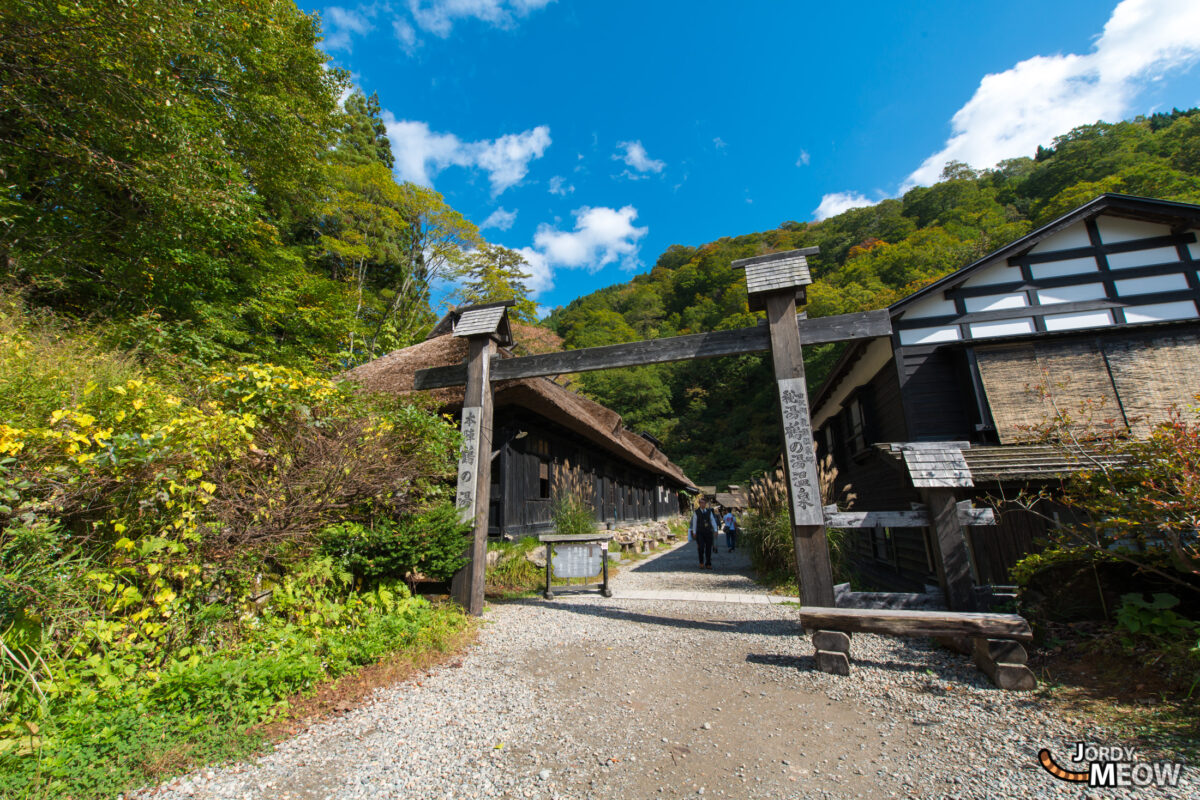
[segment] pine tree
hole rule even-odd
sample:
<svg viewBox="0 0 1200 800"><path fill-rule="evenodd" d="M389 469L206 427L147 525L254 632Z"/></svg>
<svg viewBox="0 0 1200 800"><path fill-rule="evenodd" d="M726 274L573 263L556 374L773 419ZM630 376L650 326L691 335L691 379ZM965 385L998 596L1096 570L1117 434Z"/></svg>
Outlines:
<svg viewBox="0 0 1200 800"><path fill-rule="evenodd" d="M513 299L517 304L510 309L510 317L517 321L532 324L537 320L536 304L528 297L529 290L525 282L532 276L521 268L529 266L520 253L498 245L484 244L468 256L461 274L465 281L453 296L455 300L464 305L480 304Z"/></svg>

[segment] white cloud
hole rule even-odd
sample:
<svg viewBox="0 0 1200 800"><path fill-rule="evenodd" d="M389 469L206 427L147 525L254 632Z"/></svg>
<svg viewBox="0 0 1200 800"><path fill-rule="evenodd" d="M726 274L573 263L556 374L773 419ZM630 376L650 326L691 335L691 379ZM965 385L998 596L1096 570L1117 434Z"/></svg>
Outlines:
<svg viewBox="0 0 1200 800"><path fill-rule="evenodd" d="M555 175L549 179L549 193L557 195L564 196L575 191L575 186L566 184L565 177Z"/></svg>
<svg viewBox="0 0 1200 800"><path fill-rule="evenodd" d="M323 36L322 47L329 52L340 51L351 52L354 37L367 35L375 29L374 19L381 15L391 18L391 29L400 46L407 54L412 55L420 44L419 30L445 39L450 35L457 21L473 19L495 27L512 28L517 20L545 7L555 0L410 0L394 8L389 3L376 1L369 3L361 3L352 8L333 6L321 12Z"/></svg>
<svg viewBox="0 0 1200 800"><path fill-rule="evenodd" d="M663 161L650 158L645 148L640 141L618 142L618 147L625 150L624 154L618 153L612 156L613 160L623 161L626 165L639 173L661 173L666 165ZM623 175L636 178L632 173L625 171Z"/></svg>
<svg viewBox="0 0 1200 800"><path fill-rule="evenodd" d="M375 14L372 9L359 8L351 10L335 6L324 10L321 15L324 38L322 45L326 51L343 50L349 52L352 48L352 36L363 36L375 28L370 18Z"/></svg>
<svg viewBox="0 0 1200 800"><path fill-rule="evenodd" d="M715 137L712 141L716 149L721 150L726 148L727 144L724 140L719 137Z"/></svg>
<svg viewBox="0 0 1200 800"><path fill-rule="evenodd" d="M639 264L639 241L648 231L648 227L638 227L633 224L638 212L632 205L618 209L585 206L572 212L575 218L574 230L563 231L545 222L538 227L532 246L517 249L529 265L527 270L532 276L527 282L531 295L535 296L554 287L554 273L558 268L583 269L594 272L611 263L619 263L623 269L635 269Z"/></svg>
<svg viewBox="0 0 1200 800"><path fill-rule="evenodd" d="M978 168L987 168L1007 158L1032 154L1038 145L1049 145L1054 138L1078 126L1102 120L1115 121L1129 115L1134 100L1149 83L1161 79L1166 73L1185 68L1200 60L1200 4L1191 0L1122 0L1114 9L1091 53L1039 56L1022 61L1007 71L985 76L971 99L951 118L952 134L943 149L927 158L908 178L901 190L936 182L948 160L962 161Z"/></svg>
<svg viewBox="0 0 1200 800"><path fill-rule="evenodd" d="M872 200L855 192L838 192L824 195L818 207L814 211L814 219L820 221L854 208L871 206L876 204L879 200Z"/></svg>
<svg viewBox="0 0 1200 800"><path fill-rule="evenodd" d="M806 150L802 150L796 162L796 167L801 167L809 165L811 159L810 155Z"/></svg>
<svg viewBox="0 0 1200 800"><path fill-rule="evenodd" d="M493 197L519 182L527 175L529 162L542 156L551 142L548 126L543 125L519 134L507 134L493 141L482 141L466 146L475 164L488 172L492 187Z"/></svg>
<svg viewBox="0 0 1200 800"><path fill-rule="evenodd" d="M417 43L417 34L415 29L406 19L400 18L393 19L393 33L403 49L407 54L412 55L415 50Z"/></svg>
<svg viewBox="0 0 1200 800"><path fill-rule="evenodd" d="M632 206L626 206L618 210L606 207L583 207L573 212L576 218L574 230L570 232L561 231L543 223L535 234L534 245L552 265L586 269L593 272L608 264L619 261L623 268L632 269L638 266L638 240L648 232L648 228L632 225L638 211Z"/></svg>
<svg viewBox="0 0 1200 800"><path fill-rule="evenodd" d="M553 268L543 253L529 247L523 247L517 249L526 262L528 266L525 270L531 276L526 282L530 295L534 297L554 287Z"/></svg>
<svg viewBox="0 0 1200 800"><path fill-rule="evenodd" d="M418 121L397 120L388 112L384 112L383 117L395 160L395 170L401 179L424 185L432 185L431 177L451 165L470 166L463 153L463 143L453 134L432 133L427 123Z"/></svg>
<svg viewBox="0 0 1200 800"><path fill-rule="evenodd" d="M480 226L480 229L495 228L504 232L513 226L517 216L517 211L509 211L501 207L491 213Z"/></svg>
<svg viewBox="0 0 1200 800"><path fill-rule="evenodd" d="M517 134L507 134L494 140L463 142L453 133L434 133L424 121L397 120L390 112L384 112L383 117L395 159L395 170L401 179L424 185L431 185L433 176L450 166L484 169L488 174L494 197L524 179L531 161L541 157L551 142L549 128L543 125Z"/></svg>
<svg viewBox="0 0 1200 800"><path fill-rule="evenodd" d="M449 36L455 23L461 20L475 19L499 27L510 27L516 20L544 7L554 0L409 0L408 7L417 26L426 31L442 38Z"/></svg>

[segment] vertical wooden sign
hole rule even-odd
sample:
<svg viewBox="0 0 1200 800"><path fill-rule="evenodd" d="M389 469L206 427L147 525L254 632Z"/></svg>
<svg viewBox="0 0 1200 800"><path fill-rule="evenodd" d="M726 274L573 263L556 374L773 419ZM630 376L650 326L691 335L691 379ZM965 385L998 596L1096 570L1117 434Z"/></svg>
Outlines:
<svg viewBox="0 0 1200 800"><path fill-rule="evenodd" d="M461 513L461 519L465 522L473 521L475 512L476 479L479 465L480 424L483 409L479 406L463 407L460 428L463 442L458 465L456 503Z"/></svg>
<svg viewBox="0 0 1200 800"><path fill-rule="evenodd" d="M777 380L781 410L792 516L795 525L823 525L824 519L817 473L806 384L804 378L784 378Z"/></svg>
<svg viewBox="0 0 1200 800"><path fill-rule="evenodd" d="M464 522L473 521L473 535L466 554L468 563L452 578L451 589L452 597L469 613L477 616L483 613L487 533L490 496L491 450L493 419L492 388L490 382L491 357L496 353L496 343L487 333L469 337L468 375L460 430L463 436L463 444L458 465L456 504L461 510Z"/></svg>
<svg viewBox="0 0 1200 800"><path fill-rule="evenodd" d="M793 538L803 606L831 607L835 605L832 574L817 475L816 453L814 448L801 345L796 320L795 289L767 294L765 302L771 336L771 350L780 396L781 420L786 456L784 460L788 480L793 526Z"/></svg>

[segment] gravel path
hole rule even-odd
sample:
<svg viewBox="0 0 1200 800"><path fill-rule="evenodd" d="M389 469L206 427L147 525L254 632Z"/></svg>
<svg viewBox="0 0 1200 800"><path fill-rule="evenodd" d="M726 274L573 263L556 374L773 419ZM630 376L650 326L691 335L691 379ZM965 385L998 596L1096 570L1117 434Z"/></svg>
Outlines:
<svg viewBox="0 0 1200 800"><path fill-rule="evenodd" d="M138 795L143 798L628 798L735 797L740 798L1013 797L1200 797L1200 773L1189 767L1177 789L1090 790L1054 779L1035 762L1038 749L1048 746L1067 769L1074 741L1117 744L1086 724L1063 721L1034 694L996 691L967 659L920 642L857 634L852 641L853 674L845 679L815 672L811 644L796 622L794 606L622 598L622 592L703 591L742 596L761 596L742 557L721 551L711 572L696 569L694 548L686 544L622 571L613 583L617 596L606 601L593 592L491 606L478 643L460 662L418 680L379 690L367 705L315 725L257 760L194 774Z"/></svg>

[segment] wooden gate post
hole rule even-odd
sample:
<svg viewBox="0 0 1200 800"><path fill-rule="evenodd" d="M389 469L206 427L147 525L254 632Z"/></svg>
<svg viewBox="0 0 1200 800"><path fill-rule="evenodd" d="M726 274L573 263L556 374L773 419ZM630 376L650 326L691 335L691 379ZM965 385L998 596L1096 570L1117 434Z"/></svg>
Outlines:
<svg viewBox="0 0 1200 800"><path fill-rule="evenodd" d="M956 611L976 611L978 606L965 534L965 527L960 519L955 489L974 487L973 478L961 449L970 446L965 442L921 442L901 444L901 451L914 487L918 489L928 510L928 518L934 541L933 553L940 582L950 609Z"/></svg>
<svg viewBox="0 0 1200 800"><path fill-rule="evenodd" d="M460 428L463 439L458 465L456 503L464 521L473 521L473 536L466 553L467 562L451 579L451 596L470 614L477 616L483 613L487 537L490 500L493 420L493 403L490 371L498 340L511 345L511 336L506 309L513 301L503 303L469 307L457 312L453 336L468 339L467 379Z"/></svg>
<svg viewBox="0 0 1200 800"><path fill-rule="evenodd" d="M801 343L796 318L797 297L804 299L804 286L811 283L806 257L817 252L816 247L734 261L732 266L746 269L750 309L767 311L770 334L770 345L779 394L784 448L798 577L803 606L831 607L835 605L832 573L819 486Z"/></svg>

